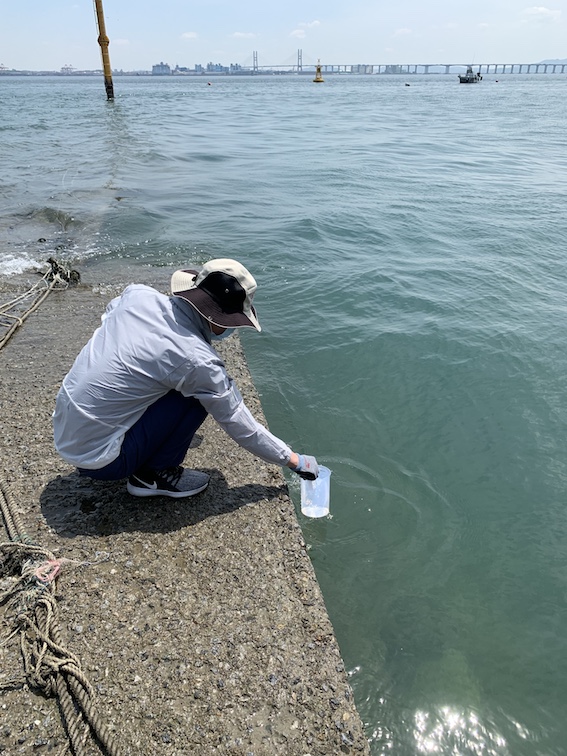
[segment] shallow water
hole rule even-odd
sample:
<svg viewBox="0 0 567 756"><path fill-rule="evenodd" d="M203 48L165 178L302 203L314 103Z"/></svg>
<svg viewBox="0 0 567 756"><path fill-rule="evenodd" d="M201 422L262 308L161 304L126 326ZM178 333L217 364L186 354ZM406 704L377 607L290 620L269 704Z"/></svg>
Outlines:
<svg viewBox="0 0 567 756"><path fill-rule="evenodd" d="M329 77L324 86L313 87L308 77L200 80L116 77L116 103L105 103L103 83L92 79L0 78L2 174L0 178L0 258L4 275L27 274L52 253L80 269L86 283L143 281L214 256L237 257L251 269L259 283L257 302L263 334L244 334L243 341L272 431L332 469L331 518L301 521L374 754L562 754L566 737L563 707L567 692L565 457L564 453L566 346L567 139L564 129L567 76L505 75L468 88L443 75L403 77ZM289 480L299 513L299 482Z"/></svg>

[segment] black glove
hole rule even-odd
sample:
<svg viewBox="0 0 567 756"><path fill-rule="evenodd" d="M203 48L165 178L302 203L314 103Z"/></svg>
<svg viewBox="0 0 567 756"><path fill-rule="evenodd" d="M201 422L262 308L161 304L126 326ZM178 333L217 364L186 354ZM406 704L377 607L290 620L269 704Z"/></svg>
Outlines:
<svg viewBox="0 0 567 756"><path fill-rule="evenodd" d="M312 456L299 454L298 456L299 462L297 467L292 469L301 477L306 480L315 480L319 474L319 467L316 459Z"/></svg>

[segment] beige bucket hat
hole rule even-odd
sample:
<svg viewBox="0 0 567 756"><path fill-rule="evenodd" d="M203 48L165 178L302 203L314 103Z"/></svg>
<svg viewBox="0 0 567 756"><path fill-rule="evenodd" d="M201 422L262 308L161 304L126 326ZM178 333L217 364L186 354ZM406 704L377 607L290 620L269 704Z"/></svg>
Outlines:
<svg viewBox="0 0 567 756"><path fill-rule="evenodd" d="M173 295L182 298L190 304L206 319L213 324L225 328L252 327L261 332L261 328L252 302L257 286L255 279L241 263L228 258L212 259L199 270L179 270L174 273L171 280L171 290Z"/></svg>

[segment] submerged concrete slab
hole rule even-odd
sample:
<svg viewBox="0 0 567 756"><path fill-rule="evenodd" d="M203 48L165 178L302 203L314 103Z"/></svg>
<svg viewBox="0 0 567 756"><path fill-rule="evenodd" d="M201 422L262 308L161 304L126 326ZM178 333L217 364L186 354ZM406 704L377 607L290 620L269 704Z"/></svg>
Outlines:
<svg viewBox="0 0 567 756"><path fill-rule="evenodd" d="M124 483L100 483L82 479L56 455L52 445L51 416L59 383L95 327L110 295L82 288L52 293L0 353L0 435L2 447L1 475L9 482L24 525L34 542L74 562L65 566L57 584L60 632L66 647L77 655L97 694L97 710L124 754L166 755L197 754L287 755L368 754L368 748L341 656L280 468L268 465L241 449L209 418L202 428L200 445L190 451L186 464L211 472L210 488L190 501L140 500L127 495ZM22 665L18 642L0 647L0 753L60 753L67 742L56 703L17 683L1 692L2 683L22 677ZM221 346L226 362L253 412L262 420L262 411L238 340L233 337ZM0 578L0 595L13 578ZM4 623L0 628L2 636L11 629ZM100 752L87 744L85 753Z"/></svg>

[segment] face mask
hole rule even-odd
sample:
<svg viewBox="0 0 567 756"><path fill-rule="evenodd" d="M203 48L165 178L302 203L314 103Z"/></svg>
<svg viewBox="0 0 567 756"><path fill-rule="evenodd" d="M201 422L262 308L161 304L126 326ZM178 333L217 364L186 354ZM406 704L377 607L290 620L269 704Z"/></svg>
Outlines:
<svg viewBox="0 0 567 756"><path fill-rule="evenodd" d="M231 335L234 331L236 329L232 328L228 328L221 334L215 334L215 333L211 331L211 340L216 341L221 341L225 339Z"/></svg>

